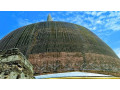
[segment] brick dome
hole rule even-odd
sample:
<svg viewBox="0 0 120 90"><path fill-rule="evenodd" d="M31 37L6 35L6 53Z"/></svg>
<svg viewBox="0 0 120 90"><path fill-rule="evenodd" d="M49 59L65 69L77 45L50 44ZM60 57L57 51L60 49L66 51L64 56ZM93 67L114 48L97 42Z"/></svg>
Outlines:
<svg viewBox="0 0 120 90"><path fill-rule="evenodd" d="M89 30L86 28L82 26L70 23L64 22L58 22L48 18L48 21L31 24L17 29L10 33L6 36L0 40L0 50L6 50L12 48L19 48L21 52L25 55L32 64L34 66L35 74L55 73L58 72L77 71L95 72L100 73L115 75L119 76L120 66L120 61L118 57L108 45L104 43L101 39Z"/></svg>

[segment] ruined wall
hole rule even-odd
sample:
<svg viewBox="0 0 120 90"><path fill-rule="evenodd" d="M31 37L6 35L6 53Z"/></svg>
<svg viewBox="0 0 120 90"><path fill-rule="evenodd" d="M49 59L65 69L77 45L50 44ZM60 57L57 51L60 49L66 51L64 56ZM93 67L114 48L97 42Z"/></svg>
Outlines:
<svg viewBox="0 0 120 90"><path fill-rule="evenodd" d="M60 53L56 52L52 52L50 53L46 53L32 54L28 57L30 58L28 59L33 66L34 68L35 75L44 74L53 73L68 72L73 71L90 72L102 74L117 76L120 76L120 60L116 58L113 57L100 54L92 53L85 53L85 55L81 54L83 53L77 52L58 52Z"/></svg>
<svg viewBox="0 0 120 90"><path fill-rule="evenodd" d="M33 77L33 67L30 63L18 49L14 48L15 49L11 49L4 52L5 51L0 52L0 79L32 79Z"/></svg>

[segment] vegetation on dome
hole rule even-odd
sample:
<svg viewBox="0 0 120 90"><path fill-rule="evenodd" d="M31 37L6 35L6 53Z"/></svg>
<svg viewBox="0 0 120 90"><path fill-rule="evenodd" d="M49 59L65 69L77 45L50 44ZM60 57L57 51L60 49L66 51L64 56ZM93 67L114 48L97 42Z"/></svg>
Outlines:
<svg viewBox="0 0 120 90"><path fill-rule="evenodd" d="M43 23L38 23L29 25L18 29L12 32L5 37L0 41L0 50L4 50L15 47L20 49L24 55L35 53L52 52L85 52L102 54L112 56L117 58L116 54L113 51L113 50L100 39L97 36L87 29L81 26L69 23L63 22L41 22Z"/></svg>
<svg viewBox="0 0 120 90"><path fill-rule="evenodd" d="M116 74L114 75L120 76L119 72L120 70L120 60L110 47L102 41L102 40L89 30L84 27L75 24L63 22L59 22L52 21L48 22L42 22L29 25L20 28L12 32L0 40L0 50L6 50L12 48L19 48L22 53L27 57L34 67L35 72L40 74L48 73L52 73L70 71L83 71L85 70L91 72L101 72L112 73L112 75Z"/></svg>

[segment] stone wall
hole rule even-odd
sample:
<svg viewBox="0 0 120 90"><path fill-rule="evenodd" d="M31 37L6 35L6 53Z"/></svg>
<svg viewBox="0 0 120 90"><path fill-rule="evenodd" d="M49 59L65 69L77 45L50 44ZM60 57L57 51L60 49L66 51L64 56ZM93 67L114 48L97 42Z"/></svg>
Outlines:
<svg viewBox="0 0 120 90"><path fill-rule="evenodd" d="M16 48L11 49L6 51L1 51L0 54L0 79L32 79L33 77L33 67L23 54Z"/></svg>

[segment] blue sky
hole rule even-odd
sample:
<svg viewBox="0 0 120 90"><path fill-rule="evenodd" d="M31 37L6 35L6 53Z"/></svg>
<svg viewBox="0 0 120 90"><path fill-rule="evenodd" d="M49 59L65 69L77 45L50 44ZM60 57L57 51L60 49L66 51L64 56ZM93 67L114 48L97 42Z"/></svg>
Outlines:
<svg viewBox="0 0 120 90"><path fill-rule="evenodd" d="M6 35L12 31L22 26L27 25L33 23L39 22L46 21L47 17L48 14L50 13L54 21L62 21L74 23L80 25L81 25L87 28L93 32L98 36L112 48L120 58L120 11L0 11L0 39L1 39Z"/></svg>

